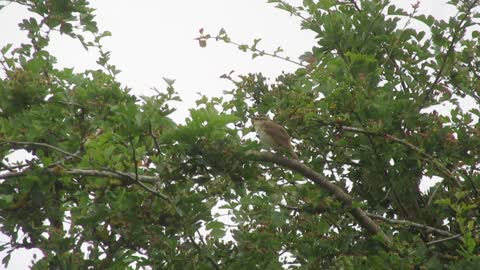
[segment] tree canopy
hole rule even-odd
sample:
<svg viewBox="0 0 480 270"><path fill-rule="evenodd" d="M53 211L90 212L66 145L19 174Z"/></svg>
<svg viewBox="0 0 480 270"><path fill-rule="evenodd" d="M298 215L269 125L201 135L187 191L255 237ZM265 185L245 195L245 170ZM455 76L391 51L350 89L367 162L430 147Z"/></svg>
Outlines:
<svg viewBox="0 0 480 270"><path fill-rule="evenodd" d="M281 0L270 0L275 6L301 19L301 28L316 33L316 44L297 60L283 56L281 48L271 52L261 49L257 39L251 44L236 43L222 28L217 35L200 31L197 41L203 47L216 40L231 44L255 57L274 57L298 64L298 70L280 75L270 84L262 74L224 75L232 84L232 89L220 97L199 99L182 125L172 120L172 101L180 101L172 80L166 80L168 86L153 96L135 96L115 78L118 72L101 43L111 33L99 31L91 8L86 0L8 1L27 6L33 15L20 21L20 29L28 32L29 41L18 46L1 44L0 115L0 230L11 240L0 247L7 254L21 248L40 250L43 256L34 261L33 269L428 269L477 269L480 265L479 207L480 163L480 43L478 0L451 0L448 4L458 12L447 21L418 13L418 2L410 13L398 8L387 0L304 0L300 7ZM86 48L100 51L99 68L80 72L57 66L55 56L47 50L52 31L77 39ZM287 128L294 141L300 161L266 150L253 138L250 117L267 114ZM16 162L8 158L12 152L26 150L33 157ZM427 191L420 190L420 182L438 180ZM8 254L1 262L7 267L10 259ZM422 31L412 26L413 22L422 24ZM446 104L449 109L441 111L439 107Z"/></svg>

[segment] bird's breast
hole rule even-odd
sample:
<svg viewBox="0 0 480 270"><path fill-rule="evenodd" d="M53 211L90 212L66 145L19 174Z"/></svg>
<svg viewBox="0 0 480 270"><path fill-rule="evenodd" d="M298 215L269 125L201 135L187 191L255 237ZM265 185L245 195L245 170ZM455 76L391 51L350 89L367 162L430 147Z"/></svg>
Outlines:
<svg viewBox="0 0 480 270"><path fill-rule="evenodd" d="M255 129L258 136L261 142L266 145L274 148L278 146L274 139L267 133L261 128L255 126Z"/></svg>

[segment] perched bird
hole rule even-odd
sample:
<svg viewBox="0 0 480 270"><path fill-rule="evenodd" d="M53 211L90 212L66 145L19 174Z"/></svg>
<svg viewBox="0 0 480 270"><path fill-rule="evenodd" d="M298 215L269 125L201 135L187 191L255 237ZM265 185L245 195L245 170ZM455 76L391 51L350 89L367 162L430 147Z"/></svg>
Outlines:
<svg viewBox="0 0 480 270"><path fill-rule="evenodd" d="M294 150L290 141L290 137L286 129L280 125L271 120L267 117L263 116L253 117L252 121L256 132L261 142L277 151L282 150L287 150L294 159L298 160L298 158L294 151Z"/></svg>

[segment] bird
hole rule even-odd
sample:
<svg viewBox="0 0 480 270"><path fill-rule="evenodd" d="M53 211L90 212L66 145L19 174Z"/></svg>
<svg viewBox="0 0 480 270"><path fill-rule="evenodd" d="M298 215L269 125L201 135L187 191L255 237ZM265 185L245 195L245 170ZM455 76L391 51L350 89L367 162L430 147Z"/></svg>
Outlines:
<svg viewBox="0 0 480 270"><path fill-rule="evenodd" d="M298 157L295 153L292 145L290 139L290 137L286 129L282 126L271 120L265 116L258 116L251 119L254 126L256 132L261 142L269 147L273 148L275 150L279 151L283 150L287 150L294 159L298 160Z"/></svg>

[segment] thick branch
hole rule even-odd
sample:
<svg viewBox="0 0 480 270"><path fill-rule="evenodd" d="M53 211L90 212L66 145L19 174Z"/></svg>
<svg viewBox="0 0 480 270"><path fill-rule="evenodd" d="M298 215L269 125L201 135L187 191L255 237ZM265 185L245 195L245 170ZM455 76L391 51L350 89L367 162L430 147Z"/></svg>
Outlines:
<svg viewBox="0 0 480 270"><path fill-rule="evenodd" d="M379 235L384 239L385 244L390 245L391 241L390 239L381 229L361 208L354 206L352 197L339 187L332 183L322 175L296 160L287 159L286 157L265 152L254 152L250 151L248 154L259 160L273 163L281 165L301 174L320 186L331 194L346 207L361 226L373 235Z"/></svg>

